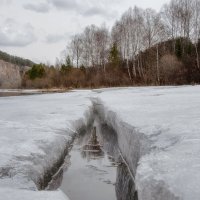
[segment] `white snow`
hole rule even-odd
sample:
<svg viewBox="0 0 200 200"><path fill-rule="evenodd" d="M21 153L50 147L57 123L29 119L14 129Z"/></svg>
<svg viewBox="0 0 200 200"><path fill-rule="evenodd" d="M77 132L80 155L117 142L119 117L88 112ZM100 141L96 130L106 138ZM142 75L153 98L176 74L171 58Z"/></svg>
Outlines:
<svg viewBox="0 0 200 200"><path fill-rule="evenodd" d="M81 91L77 92L71 92L59 94L33 95L29 96L9 97L1 97L0 100L0 189L0 199L5 200L11 198L13 193L13 199L28 199L26 198L18 198L14 194L17 189L22 189L37 190L36 184L42 179L44 175L60 157L72 138L75 132L85 124L87 124L89 119L88 112L92 102L87 98L91 91ZM15 189L5 197L7 188ZM52 191L50 195L48 193L40 193L44 196L55 196ZM27 192L23 192L20 190L18 194L27 196ZM30 196L40 196L36 193L32 192ZM57 199L63 199L61 194Z"/></svg>
<svg viewBox="0 0 200 200"><path fill-rule="evenodd" d="M138 192L139 200L199 200L200 194L200 100L200 86L183 86L181 87L147 87L102 89L91 91L77 91L60 94L53 94L13 97L4 97L0 98L0 200L10 199L14 200L23 199L51 199L62 200L66 198L61 191L49 192L38 192L35 184L39 179L43 177L45 172L58 158L67 144L71 139L70 135L89 121L92 114L90 109L91 103L89 97L91 98L101 118L117 132L120 149L132 172L135 177L135 181Z"/></svg>
<svg viewBox="0 0 200 200"><path fill-rule="evenodd" d="M5 188L0 188L0 194L2 194L3 194L3 196L1 195L0 198L0 199L5 200L68 200L68 196L67 198L60 190L56 191L40 191L40 192L25 190L21 190Z"/></svg>
<svg viewBox="0 0 200 200"><path fill-rule="evenodd" d="M190 200L200 200L200 107L200 86L185 86L183 87L150 87L98 90L96 96L99 100L96 102L99 108L99 112L107 123L114 128L118 135L118 139L121 150L133 171L136 176L136 187L138 191L139 200L169 200L173 199ZM139 161L139 165L135 162Z"/></svg>

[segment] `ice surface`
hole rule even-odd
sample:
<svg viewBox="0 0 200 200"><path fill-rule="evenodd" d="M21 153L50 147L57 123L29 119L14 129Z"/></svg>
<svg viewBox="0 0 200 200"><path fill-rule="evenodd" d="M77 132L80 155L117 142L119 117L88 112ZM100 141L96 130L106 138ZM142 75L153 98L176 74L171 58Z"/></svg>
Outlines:
<svg viewBox="0 0 200 200"><path fill-rule="evenodd" d="M42 191L43 192L23 190L12 189L4 188L0 188L0 192L1 196L0 198L3 200L68 200L68 199L60 190L52 192Z"/></svg>
<svg viewBox="0 0 200 200"><path fill-rule="evenodd" d="M150 87L98 90L96 96L99 100L95 102L99 108L99 112L107 123L115 129L118 135L118 139L121 150L136 176L136 184L139 200L169 200L173 199L192 200L200 200L200 107L200 86L185 86L183 87Z"/></svg>
<svg viewBox="0 0 200 200"><path fill-rule="evenodd" d="M90 108L91 104L89 97L91 98L101 118L117 132L120 149L130 168L135 178L136 186L138 193L139 200L199 200L200 194L200 99L200 86L185 86L181 87L149 87L127 88L102 89L91 91L76 91L68 93L12 97L0 97L0 200L11 199L31 199L32 197L36 199L54 199L61 200L65 198L60 191L50 192L37 192L36 183L43 177L46 171L61 155L69 142L72 138L73 133L89 121L91 116Z"/></svg>
<svg viewBox="0 0 200 200"><path fill-rule="evenodd" d="M89 118L88 113L91 102L87 97L92 92L88 91L80 91L78 92L71 92L59 94L34 95L30 96L8 97L1 97L0 100L0 189L0 199L4 200L9 199L10 195L8 194L7 198L2 198L4 197L2 193L6 193L7 189L5 188L28 189L37 190L36 185L44 176L47 171L56 163L63 153L75 132L85 124L88 123ZM13 198L18 199L24 199L13 195ZM26 196L26 192L20 192L19 193ZM49 195L46 193L42 193L44 197ZM63 195L59 195L57 199L58 199ZM33 191L30 195L34 196ZM18 190L13 190L12 195L13 193ZM36 196L40 195L36 192ZM51 194L52 196L56 196L52 193Z"/></svg>

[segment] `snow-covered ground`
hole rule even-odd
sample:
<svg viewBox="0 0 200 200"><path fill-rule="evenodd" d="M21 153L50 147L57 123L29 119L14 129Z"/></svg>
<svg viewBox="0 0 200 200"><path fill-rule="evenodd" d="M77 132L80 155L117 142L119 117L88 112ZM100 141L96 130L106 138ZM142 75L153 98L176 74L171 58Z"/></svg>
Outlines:
<svg viewBox="0 0 200 200"><path fill-rule="evenodd" d="M185 86L183 87L150 87L117 89L97 90L98 94L95 96L100 99L96 102L98 107L99 112L104 120L115 129L118 135L118 139L121 150L136 177L136 187L138 191L139 200L169 200L173 199L190 200L200 200L200 86Z"/></svg>
<svg viewBox="0 0 200 200"><path fill-rule="evenodd" d="M71 135L89 121L92 114L90 108L91 105L90 96L100 117L116 131L121 152L128 164L135 178L136 186L138 193L139 200L199 200L200 194L200 100L200 86L185 86L181 87L148 87L102 89L91 91L76 91L68 93L58 94L51 94L15 97L4 97L0 98L0 200L10 199L14 200L23 199L54 199L61 200L66 198L60 191L50 192L41 192L33 191L29 192L29 190L36 190L36 185L44 176L45 172L61 155L66 146L71 139Z"/></svg>
<svg viewBox="0 0 200 200"><path fill-rule="evenodd" d="M87 124L89 119L88 112L92 102L87 98L91 91L75 91L61 94L52 94L12 97L1 97L0 100L0 189L0 199L4 200L9 199L31 199L31 195L35 199L56 199L52 197L57 196L56 200L64 199L63 194L57 194L60 192L45 192L38 194L38 192L31 192L29 198L27 198L29 192L17 189L21 189L37 190L36 185L40 185L46 173L60 158L69 144L75 132L85 124ZM37 198L41 195L41 198Z"/></svg>
<svg viewBox="0 0 200 200"><path fill-rule="evenodd" d="M68 197L61 192L60 190L56 191L43 191L37 192L39 191L34 191L18 189L0 188L0 199L3 200L68 200Z"/></svg>

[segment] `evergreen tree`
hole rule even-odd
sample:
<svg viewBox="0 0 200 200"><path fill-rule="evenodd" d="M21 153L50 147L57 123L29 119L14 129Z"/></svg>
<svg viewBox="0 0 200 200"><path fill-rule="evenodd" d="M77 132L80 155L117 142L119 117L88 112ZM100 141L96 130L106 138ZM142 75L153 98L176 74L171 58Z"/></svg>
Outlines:
<svg viewBox="0 0 200 200"><path fill-rule="evenodd" d="M179 39L176 39L175 48L175 52L177 57L180 58L182 57L182 47L181 38L177 38Z"/></svg>
<svg viewBox="0 0 200 200"><path fill-rule="evenodd" d="M66 58L66 66L67 68L71 68L72 66L72 64L69 54Z"/></svg>
<svg viewBox="0 0 200 200"><path fill-rule="evenodd" d="M42 78L45 74L45 69L43 64L34 64L36 65L32 65L34 66L27 72L30 79L33 80L37 78Z"/></svg>
<svg viewBox="0 0 200 200"><path fill-rule="evenodd" d="M69 72L70 70L71 72L72 66L73 68L71 60L69 55L66 57L65 64L62 64L61 67L61 72L65 74Z"/></svg>
<svg viewBox="0 0 200 200"><path fill-rule="evenodd" d="M119 52L117 46L116 42L115 44L114 42L110 50L109 55L109 60L113 68L114 67L118 67L119 65L120 59Z"/></svg>

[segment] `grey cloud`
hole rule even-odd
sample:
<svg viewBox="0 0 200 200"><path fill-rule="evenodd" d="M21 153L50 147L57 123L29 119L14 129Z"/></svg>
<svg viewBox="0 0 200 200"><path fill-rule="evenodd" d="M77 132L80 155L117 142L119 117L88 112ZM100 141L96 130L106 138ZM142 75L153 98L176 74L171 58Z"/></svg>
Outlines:
<svg viewBox="0 0 200 200"><path fill-rule="evenodd" d="M47 2L51 4L58 9L69 10L76 10L79 6L75 0L47 0Z"/></svg>
<svg viewBox="0 0 200 200"><path fill-rule="evenodd" d="M29 3L30 4L25 4L23 7L28 10L29 10L41 13L45 13L49 12L50 7L48 7L50 6L46 3L33 4Z"/></svg>
<svg viewBox="0 0 200 200"><path fill-rule="evenodd" d="M83 12L82 13L83 16L88 16L89 17L97 15L107 17L111 16L110 15L107 11L108 10L96 7L91 7L93 8L90 8L86 10Z"/></svg>
<svg viewBox="0 0 200 200"><path fill-rule="evenodd" d="M68 34L64 33L66 34L51 34L47 35L46 39L45 40L46 43L55 43L59 42L63 40L67 40L66 39L68 36Z"/></svg>
<svg viewBox="0 0 200 200"><path fill-rule="evenodd" d="M80 0L46 0L50 3L55 7L58 9L69 10L74 11L83 16L89 17L97 15L102 16L107 18L111 17L111 11L107 11L109 10L104 6L108 4L106 2L102 4L102 2L100 3L96 2L96 0L90 0L86 1Z"/></svg>
<svg viewBox="0 0 200 200"><path fill-rule="evenodd" d="M107 4L105 0L103 0L100 2L96 2L96 0L90 0L86 1L80 0L46 0L46 2L45 3L35 4L25 4L23 8L38 12L48 12L50 9L50 7L53 7L60 10L64 10L76 12L78 14L87 17L95 16L97 15L101 16L105 18L111 18L113 17L113 13L110 9L108 12L108 9L106 7ZM114 2L118 0L113 0Z"/></svg>
<svg viewBox="0 0 200 200"><path fill-rule="evenodd" d="M105 14L105 11L101 9L93 7L94 8L91 8L87 10L84 12L83 11L83 15L88 16L98 15L101 14L99 15L104 14Z"/></svg>
<svg viewBox="0 0 200 200"><path fill-rule="evenodd" d="M35 4L29 3L24 5L23 7L26 9L37 12L45 13L49 12L51 6L57 8L55 9L64 10L71 10L73 11L78 9L79 5L80 4L77 4L75 0L47 0L43 3Z"/></svg>
<svg viewBox="0 0 200 200"><path fill-rule="evenodd" d="M0 45L3 46L26 46L30 44L36 40L36 38L34 34L34 30L32 26L30 24L26 24L22 25L17 23L15 20L11 19L6 19L3 24L4 25L0 26Z"/></svg>
<svg viewBox="0 0 200 200"><path fill-rule="evenodd" d="M84 16L89 17L99 15L97 16L101 16L105 18L113 18L117 12L112 9L108 9L108 6L112 4L113 5L114 5L120 0L113 0L109 2L108 0L102 0L98 1L94 0L88 0L86 4L84 1L84 5L83 3L81 13ZM83 2L81 1L80 1L81 3Z"/></svg>

